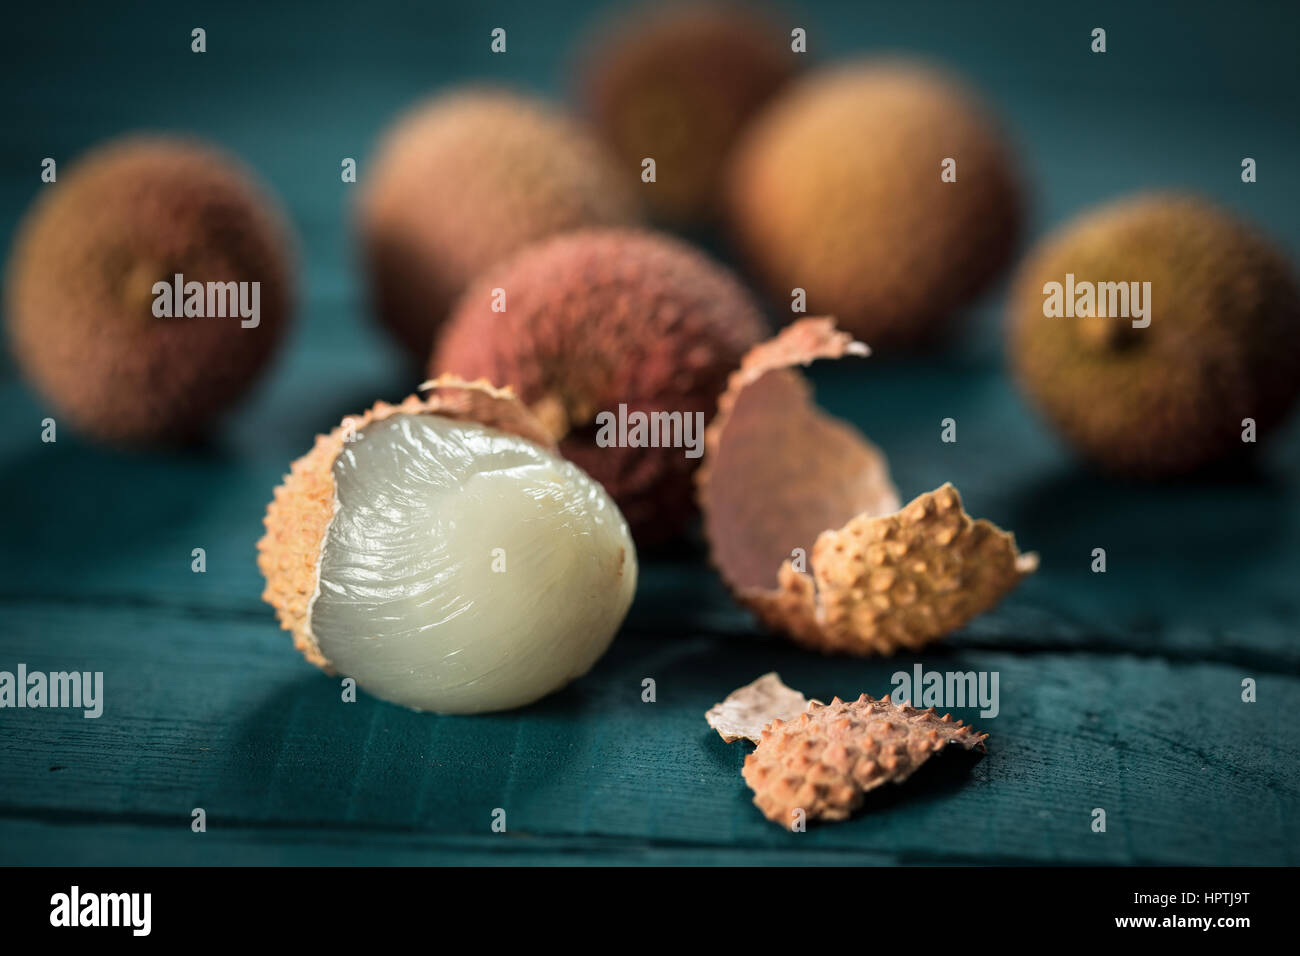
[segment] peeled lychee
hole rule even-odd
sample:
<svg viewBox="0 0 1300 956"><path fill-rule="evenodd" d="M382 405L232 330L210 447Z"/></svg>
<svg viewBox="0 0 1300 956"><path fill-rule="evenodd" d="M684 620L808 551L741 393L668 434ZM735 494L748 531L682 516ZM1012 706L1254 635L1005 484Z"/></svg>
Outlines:
<svg viewBox="0 0 1300 956"><path fill-rule="evenodd" d="M1188 196L1152 195L1119 201L1090 212L1041 242L1018 270L1009 307L1010 352L1017 377L1034 403L1078 452L1112 472L1155 477L1183 474L1214 462L1246 455L1257 446L1243 438L1263 436L1282 421L1300 395L1300 295L1292 268L1278 248L1248 224L1205 201ZM1072 300L1048 307L1051 282Z"/></svg>
<svg viewBox="0 0 1300 956"><path fill-rule="evenodd" d="M444 332L430 364L430 372L484 378L511 386L551 431L563 453L604 485L627 517L639 543L659 541L678 533L693 510L691 476L702 452L703 432L730 373L763 332L763 319L746 289L727 271L684 243L653 233L623 230L589 230L551 239L488 271L466 292ZM638 447L630 429L627 442L607 442L601 426L614 418L632 422L633 415L671 415L683 440L672 447Z"/></svg>
<svg viewBox="0 0 1300 956"><path fill-rule="evenodd" d="M1009 261L1020 224L1021 188L1008 148L992 119L961 81L910 62L874 61L818 71L786 88L754 121L737 148L730 174L729 204L736 240L782 310L789 309L796 289L804 289L808 313L834 315L841 326L867 341L876 352L931 342L956 310L966 304Z"/></svg>
<svg viewBox="0 0 1300 956"><path fill-rule="evenodd" d="M584 226L636 224L640 219L636 168L623 169L586 128L540 101L505 91L478 89L443 94L417 107L394 125L362 179L364 191L360 207L360 229L375 303L379 316L416 357L424 359L453 301L479 272L531 241Z"/></svg>
<svg viewBox="0 0 1300 956"><path fill-rule="evenodd" d="M6 279L7 317L12 351L24 373L57 411L81 431L101 440L139 443L192 438L244 394L272 354L290 318L293 281L288 229L271 199L232 157L191 140L152 137L121 140L99 147L46 186L17 232ZM202 283L202 314L184 314L184 300L159 308L158 282L172 288ZM236 305L241 294L250 314L256 293L256 317L244 318Z"/></svg>
<svg viewBox="0 0 1300 956"><path fill-rule="evenodd" d="M588 671L607 648L627 612L635 589L637 558L626 524L607 494L576 466L557 455L546 433L509 392L444 378L424 401L414 396L395 406L382 403L317 439L314 449L296 462L268 508L258 562L267 582L264 595L307 659L331 673L342 673L378 697L413 708L448 713L475 713L523 706L562 687Z"/></svg>
<svg viewBox="0 0 1300 956"><path fill-rule="evenodd" d="M627 168L640 169L645 158L655 160L656 179L641 189L658 216L674 223L698 222L717 212L725 162L744 124L794 74L800 55L791 51L789 33L739 3L710 2L701 4L645 5L595 36L587 45L579 93L600 131Z"/></svg>

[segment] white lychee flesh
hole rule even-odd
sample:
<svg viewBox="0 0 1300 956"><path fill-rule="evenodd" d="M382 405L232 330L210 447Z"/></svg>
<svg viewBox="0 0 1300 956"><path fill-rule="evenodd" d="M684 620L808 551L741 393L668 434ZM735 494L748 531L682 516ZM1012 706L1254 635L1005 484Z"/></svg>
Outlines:
<svg viewBox="0 0 1300 956"><path fill-rule="evenodd" d="M576 466L524 438L478 424L427 414L401 414L370 424L345 443L333 466L337 506L322 543L318 588L310 608L310 627L321 652L333 667L379 698L418 709L446 713L472 713L524 706L584 675L606 650L632 602L637 570L635 551L625 521L602 487Z"/></svg>

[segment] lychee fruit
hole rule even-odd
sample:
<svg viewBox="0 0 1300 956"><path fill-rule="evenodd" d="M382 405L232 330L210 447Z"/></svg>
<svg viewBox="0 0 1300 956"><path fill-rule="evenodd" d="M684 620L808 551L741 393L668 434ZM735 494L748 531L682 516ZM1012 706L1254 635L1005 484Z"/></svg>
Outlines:
<svg viewBox="0 0 1300 956"><path fill-rule="evenodd" d="M564 455L597 479L618 502L640 544L661 541L679 532L693 510L691 476L702 452L703 431L729 374L763 331L762 315L746 289L726 270L682 242L654 233L626 230L588 230L546 240L482 275L464 295L443 333L430 363L431 374L450 373L508 384L550 429ZM647 423L639 438L633 429L639 416Z"/></svg>
<svg viewBox="0 0 1300 956"><path fill-rule="evenodd" d="M877 353L934 343L950 317L995 276L1013 253L1021 217L1021 186L1008 148L994 121L961 81L912 62L874 61L816 71L786 88L752 123L735 151L728 198L736 242L783 310L802 289L809 314L833 314L842 327L867 341Z"/></svg>
<svg viewBox="0 0 1300 956"><path fill-rule="evenodd" d="M1282 252L1258 231L1230 213L1191 195L1153 194L1121 200L1089 212L1042 241L1018 269L1009 305L1010 353L1016 376L1031 400L1076 450L1108 471L1153 478L1185 474L1212 463L1247 455L1256 445L1242 438L1264 436L1282 421L1300 394L1300 295L1294 273Z"/></svg>
<svg viewBox="0 0 1300 956"><path fill-rule="evenodd" d="M84 434L109 442L144 443L190 439L200 435L212 419L242 396L270 358L290 319L293 284L290 237L284 218L248 172L231 157L199 142L176 138L142 137L115 141L93 150L44 190L17 231L6 278L7 322L12 350L22 371L56 410Z"/></svg>
<svg viewBox="0 0 1300 956"><path fill-rule="evenodd" d="M482 384L442 378L424 400L413 395L397 406L381 403L317 439L313 450L295 462L268 508L258 562L267 582L264 595L307 659L331 673L343 673L380 698L412 708L447 713L472 713L524 706L586 674L607 648L631 604L637 573L635 550L623 518L602 487L557 454L543 428L510 393Z"/></svg>
<svg viewBox="0 0 1300 956"><path fill-rule="evenodd" d="M580 71L580 97L602 135L629 168L640 169L647 158L655 161L655 180L642 190L658 218L685 226L709 219L718 211L725 162L744 124L794 75L800 56L791 50L789 35L759 12L736 3L712 2L701 4L645 5L609 24L589 41Z"/></svg>
<svg viewBox="0 0 1300 956"><path fill-rule="evenodd" d="M381 145L364 182L359 214L361 236L377 315L422 362L453 301L476 274L531 241L584 226L637 224L641 218L635 168L621 170L612 156L588 129L542 102L502 90L474 89L446 93L424 103L400 119Z"/></svg>

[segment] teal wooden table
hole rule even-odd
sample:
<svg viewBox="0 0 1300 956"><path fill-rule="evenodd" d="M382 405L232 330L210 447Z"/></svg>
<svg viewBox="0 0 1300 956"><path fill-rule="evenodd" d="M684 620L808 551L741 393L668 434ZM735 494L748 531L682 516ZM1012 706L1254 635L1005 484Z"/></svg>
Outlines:
<svg viewBox="0 0 1300 956"><path fill-rule="evenodd" d="M36 191L41 157L70 157L98 139L135 127L192 129L241 153L282 195L301 238L302 311L290 342L257 392L205 447L170 453L123 453L88 445L65 429L53 445L39 440L46 407L5 359L0 368L0 669L104 671L104 716L52 710L0 710L0 863L481 863L1296 863L1300 853L1300 740L1290 729L1300 708L1300 423L1294 420L1250 472L1167 486L1129 484L1096 477L1076 463L1027 409L1001 369L1000 288L973 312L966 337L941 356L895 364L871 358L813 371L821 402L885 447L904 498L953 480L972 514L993 519L1042 556L1042 569L1000 607L919 657L863 660L814 657L762 632L726 595L694 537L669 553L644 558L639 593L624 630L591 675L528 710L481 717L422 716L366 697L344 705L338 683L303 662L262 602L253 549L272 487L317 433L379 398L398 399L416 382L368 318L348 227L351 192L336 173L342 156L365 157L387 117L420 92L457 77L494 76L559 94L569 41L591 11L576 3L460 12L284 8L193 14L157 10L126 22L105 9L12 24L3 42L5 137L0 152L0 233L7 237ZM877 14L848 2L807 8L817 55L884 46L930 52L975 77L1013 123L1037 185L1035 234L1089 203L1151 184L1192 185L1258 220L1297 254L1297 78L1286 70L1295 23L1271 6L1225 23L1208 7L1064 14L942 4ZM747 744L723 745L702 714L732 689L772 669L812 697L888 692L892 673L918 663L929 669L999 672L1001 713L956 712L990 734L988 755L943 754L905 785L877 793L851 822L789 835L760 817L738 772ZM1080 51L1093 19L1106 22L1112 51L1100 64ZM499 19L511 29L510 55L492 60L485 41ZM190 26L207 26L210 52L202 60L187 52ZM1236 173L1242 155L1259 158L1261 182L1244 187ZM958 420L959 442L939 442L941 419ZM1107 548L1107 573L1089 571L1094 547ZM1244 678L1258 682L1258 702L1241 702ZM1091 831L1093 808L1107 810L1107 832ZM206 572L191 570L193 548L206 549ZM645 677L656 680L657 701L641 701ZM206 833L191 831L194 809L206 811ZM506 810L507 832L491 831L496 809Z"/></svg>

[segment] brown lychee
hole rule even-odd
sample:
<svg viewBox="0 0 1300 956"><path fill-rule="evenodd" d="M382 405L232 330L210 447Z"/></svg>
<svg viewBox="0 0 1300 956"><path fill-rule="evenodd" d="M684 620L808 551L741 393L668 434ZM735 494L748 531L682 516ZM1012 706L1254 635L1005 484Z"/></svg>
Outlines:
<svg viewBox="0 0 1300 956"><path fill-rule="evenodd" d="M272 199L233 158L204 144L178 138L142 137L115 141L97 148L47 186L19 228L7 270L7 323L13 352L23 372L52 405L79 430L100 440L136 443L189 439L200 434L213 418L241 397L272 355L290 318L293 284L290 234ZM201 306L188 316L172 291L179 280L183 292L192 283L202 283ZM163 285L169 298L159 308Z"/></svg>
<svg viewBox="0 0 1300 956"><path fill-rule="evenodd" d="M609 152L586 127L540 101L503 90L471 89L441 94L402 117L386 137L363 180L359 225L377 315L421 361L428 355L435 333L456 298L479 272L533 240L585 226L636 224L640 219L636 168L620 169Z"/></svg>
<svg viewBox="0 0 1300 956"><path fill-rule="evenodd" d="M712 217L719 209L724 165L742 127L795 72L801 56L791 51L789 34L752 7L729 2L642 5L590 39L581 69L580 96L600 132L628 168L638 169L647 157L656 161L656 180L641 187L658 217L676 224L696 223Z"/></svg>
<svg viewBox="0 0 1300 956"><path fill-rule="evenodd" d="M1041 242L1018 270L1009 306L1010 351L1017 378L1034 403L1077 451L1111 472L1154 477L1184 474L1218 461L1246 456L1255 448L1243 435L1264 436L1284 419L1300 394L1300 294L1292 267L1278 247L1237 216L1195 197L1156 194L1117 201L1087 213ZM1052 282L1061 295L1056 305L1048 302Z"/></svg>
<svg viewBox="0 0 1300 956"><path fill-rule="evenodd" d="M829 314L878 352L931 343L943 330L945 322L1003 268L1014 248L1021 217L1021 185L1008 148L994 121L963 82L923 65L886 59L815 71L786 88L752 123L735 152L728 197L736 240L782 310L790 308L795 289L803 289L810 314Z"/></svg>
<svg viewBox="0 0 1300 956"><path fill-rule="evenodd" d="M691 476L702 452L703 426L711 417L728 375L763 331L763 319L749 293L728 271L684 243L655 233L627 230L587 230L551 239L529 248L480 277L463 296L432 357L430 372L484 378L511 386L551 430L564 455L601 482L619 504L640 544L663 540L679 532L693 510ZM624 442L606 429L609 423L662 414L680 440L670 447L638 446L630 427Z"/></svg>

